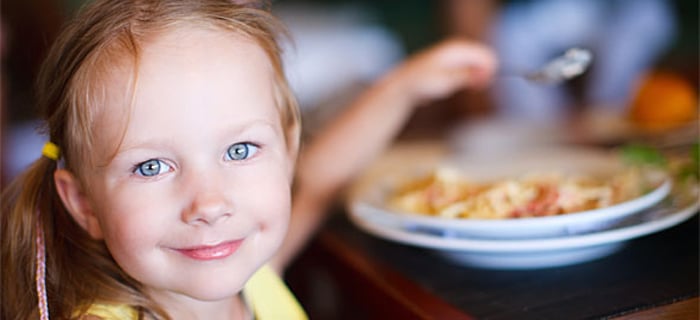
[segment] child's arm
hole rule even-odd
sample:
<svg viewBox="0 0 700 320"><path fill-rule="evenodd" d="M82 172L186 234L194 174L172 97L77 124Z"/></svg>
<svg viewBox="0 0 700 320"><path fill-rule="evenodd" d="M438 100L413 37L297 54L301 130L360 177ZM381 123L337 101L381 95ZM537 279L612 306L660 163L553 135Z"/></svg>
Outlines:
<svg viewBox="0 0 700 320"><path fill-rule="evenodd" d="M488 48L468 41L452 39L438 44L409 58L383 77L365 92L349 108L333 121L301 152L297 169L297 183L293 201L291 221L287 236L278 253L271 262L272 266L279 271L284 269L312 236L321 223L338 190L348 182L387 147L403 126L415 107L431 100L445 97L464 87L478 87L486 85L490 80L496 67L496 60Z"/></svg>

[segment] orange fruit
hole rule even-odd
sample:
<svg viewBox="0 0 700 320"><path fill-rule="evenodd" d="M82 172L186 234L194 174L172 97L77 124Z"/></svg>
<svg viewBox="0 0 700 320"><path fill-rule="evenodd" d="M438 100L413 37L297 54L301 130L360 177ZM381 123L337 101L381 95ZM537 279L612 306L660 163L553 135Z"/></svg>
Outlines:
<svg viewBox="0 0 700 320"><path fill-rule="evenodd" d="M641 127L648 129L666 129L682 125L689 122L698 120L698 95L697 90L687 80L676 74L665 71L654 71L643 77L629 108L630 119Z"/></svg>

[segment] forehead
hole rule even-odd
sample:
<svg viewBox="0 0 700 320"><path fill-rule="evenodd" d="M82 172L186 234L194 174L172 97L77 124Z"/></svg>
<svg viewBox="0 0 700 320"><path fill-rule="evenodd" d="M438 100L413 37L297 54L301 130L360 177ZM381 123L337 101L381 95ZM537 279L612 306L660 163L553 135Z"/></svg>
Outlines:
<svg viewBox="0 0 700 320"><path fill-rule="evenodd" d="M115 72L109 77L105 91L106 101L96 120L96 126L102 131L107 142L120 141L135 129L147 127L157 120L176 122L186 115L189 122L200 121L202 126L209 126L210 118L200 115L211 108L221 111L233 122L246 117L277 119L278 113L274 99L274 70L266 53L255 41L233 32L214 29L188 26L175 29L157 35L142 44L134 68L115 68ZM117 146L112 143L99 143L96 147L108 145L113 152Z"/></svg>
<svg viewBox="0 0 700 320"><path fill-rule="evenodd" d="M189 97L197 100L189 102L194 106L208 104L211 100L234 94L241 95L251 90L272 89L273 81L273 70L265 51L252 40L232 32L198 28L180 28L161 35L142 47L135 93L136 102L155 97L159 101L168 100L172 97L182 98L186 93L191 93Z"/></svg>
<svg viewBox="0 0 700 320"><path fill-rule="evenodd" d="M102 84L101 93L91 89L93 95L99 95L112 100L133 99L134 95L149 88L143 86L150 80L163 81L178 77L183 81L197 80L196 76L204 74L214 75L217 70L234 69L249 73L251 77L258 75L272 80L274 70L266 53L255 41L236 32L192 25L182 25L160 33L143 38L135 52L122 46L116 46L115 52L103 55L99 64L104 66L95 75L101 74L96 80ZM189 81L187 85L196 85L196 83ZM207 81L209 86L214 82Z"/></svg>
<svg viewBox="0 0 700 320"><path fill-rule="evenodd" d="M256 68L257 73L270 73L272 68L265 52L254 40L241 34L212 27L207 28L194 25L184 25L151 37L143 43L140 55L139 68L139 75L148 75L153 69L162 68L159 72L165 71L180 72L187 70L195 72L202 71L208 72L223 67L229 67L233 65L237 68Z"/></svg>

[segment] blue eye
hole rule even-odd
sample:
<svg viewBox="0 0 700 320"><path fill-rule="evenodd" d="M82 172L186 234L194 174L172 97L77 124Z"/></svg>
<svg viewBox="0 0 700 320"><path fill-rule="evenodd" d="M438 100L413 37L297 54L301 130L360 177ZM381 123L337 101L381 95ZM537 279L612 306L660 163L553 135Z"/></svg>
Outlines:
<svg viewBox="0 0 700 320"><path fill-rule="evenodd" d="M138 164L134 172L142 176L148 177L152 177L169 171L171 167L163 161L158 159L152 159L139 164Z"/></svg>
<svg viewBox="0 0 700 320"><path fill-rule="evenodd" d="M226 156L227 159L237 161L244 160L251 157L258 151L258 147L250 143L237 143L230 146L227 151Z"/></svg>

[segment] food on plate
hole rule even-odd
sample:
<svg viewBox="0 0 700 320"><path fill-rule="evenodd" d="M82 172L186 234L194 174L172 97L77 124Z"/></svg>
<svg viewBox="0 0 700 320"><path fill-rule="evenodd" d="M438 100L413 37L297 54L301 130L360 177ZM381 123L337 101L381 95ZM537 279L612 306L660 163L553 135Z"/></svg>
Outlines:
<svg viewBox="0 0 700 320"><path fill-rule="evenodd" d="M388 204L393 210L451 218L488 219L502 219L551 216L602 208L635 198L645 193L651 187L645 183L640 168L629 168L615 173L602 176L590 174L576 174L557 172L534 172L514 178L486 181L473 181L461 174L458 170L447 168L438 168L426 176L412 180L399 186L388 198Z"/></svg>

